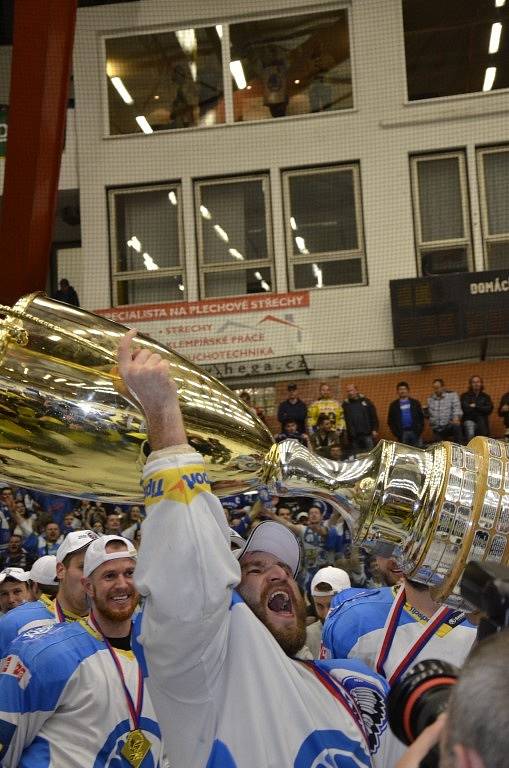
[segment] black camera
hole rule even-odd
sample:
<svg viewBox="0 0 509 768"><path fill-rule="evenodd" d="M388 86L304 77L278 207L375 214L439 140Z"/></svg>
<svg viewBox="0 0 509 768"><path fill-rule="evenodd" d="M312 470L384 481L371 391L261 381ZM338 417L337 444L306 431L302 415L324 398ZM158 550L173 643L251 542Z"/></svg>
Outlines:
<svg viewBox="0 0 509 768"><path fill-rule="evenodd" d="M451 687L455 684L459 673L458 669L446 662L438 660L426 660L416 664L406 675L391 688L387 703L389 724L394 734L406 745L410 745L425 728L434 722L441 713L446 709ZM438 768L439 762L438 749L433 748L421 763L421 768Z"/></svg>
<svg viewBox="0 0 509 768"><path fill-rule="evenodd" d="M478 641L509 626L509 568L498 564L490 563L480 564L472 561L467 564L460 583L461 594L464 599L483 613L483 617L480 622L478 632Z"/></svg>

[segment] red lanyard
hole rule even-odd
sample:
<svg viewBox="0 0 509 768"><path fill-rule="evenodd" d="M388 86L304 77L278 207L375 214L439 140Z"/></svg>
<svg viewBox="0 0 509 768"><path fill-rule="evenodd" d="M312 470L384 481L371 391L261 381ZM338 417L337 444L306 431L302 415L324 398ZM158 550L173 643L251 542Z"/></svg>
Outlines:
<svg viewBox="0 0 509 768"><path fill-rule="evenodd" d="M58 601L58 599L55 599L54 605L55 613L59 623L63 623L67 621L66 616Z"/></svg>
<svg viewBox="0 0 509 768"><path fill-rule="evenodd" d="M454 611L445 606L437 610L429 620L420 634L391 675L387 678L384 667L390 652L399 623L402 611L406 601L405 589L401 588L390 610L384 629L384 636L376 658L375 668L378 673L386 678L391 686L403 675L441 625L450 621L452 617L458 615L455 624L460 623L460 612Z"/></svg>
<svg viewBox="0 0 509 768"><path fill-rule="evenodd" d="M97 622L92 612L90 614L90 621L94 628L100 633L114 663L120 678L124 691L130 714L133 724L133 730L139 729L139 721L143 703L144 686L142 670L138 663L138 686L136 707L126 683L124 673L120 662L116 653L108 639L104 635Z"/></svg>

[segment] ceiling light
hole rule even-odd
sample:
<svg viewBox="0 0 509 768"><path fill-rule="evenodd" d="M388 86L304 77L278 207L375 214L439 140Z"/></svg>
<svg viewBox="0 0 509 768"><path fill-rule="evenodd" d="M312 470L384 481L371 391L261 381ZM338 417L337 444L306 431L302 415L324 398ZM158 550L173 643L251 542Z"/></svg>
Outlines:
<svg viewBox="0 0 509 768"><path fill-rule="evenodd" d="M112 84L117 91L120 96L125 103L130 105L134 103L134 100L125 86L121 78L116 76L110 78Z"/></svg>
<svg viewBox="0 0 509 768"><path fill-rule="evenodd" d="M29 371L29 369L30 368L26 367L24 369L24 375L27 375Z"/></svg>
<svg viewBox="0 0 509 768"><path fill-rule="evenodd" d="M489 45L489 54L494 54L498 52L500 40L502 29L502 24L498 22L492 24Z"/></svg>
<svg viewBox="0 0 509 768"><path fill-rule="evenodd" d="M214 228L214 229L220 238L225 242L229 242L229 237L225 230L219 225L215 223Z"/></svg>
<svg viewBox="0 0 509 768"><path fill-rule="evenodd" d="M149 134L153 133L153 130L148 121L146 117L142 115L138 115L135 119L137 123L140 128L145 134Z"/></svg>
<svg viewBox="0 0 509 768"><path fill-rule="evenodd" d="M145 252L142 255L144 262L144 264L147 270L150 271L158 270L159 269L158 265L157 265L149 254Z"/></svg>
<svg viewBox="0 0 509 768"><path fill-rule="evenodd" d="M127 246L134 248L138 253L141 252L141 244L139 240L136 236L133 235L127 242Z"/></svg>
<svg viewBox="0 0 509 768"><path fill-rule="evenodd" d="M197 79L197 66L196 62L192 61L189 65L192 79L195 83Z"/></svg>
<svg viewBox="0 0 509 768"><path fill-rule="evenodd" d="M200 212L203 218L210 220L212 217L210 212L204 205L200 205Z"/></svg>
<svg viewBox="0 0 509 768"><path fill-rule="evenodd" d="M242 63L240 60L230 61L230 70L238 89L246 89L247 83L243 69Z"/></svg>
<svg viewBox="0 0 509 768"><path fill-rule="evenodd" d="M222 39L223 35L223 29L222 25L215 25L215 27L217 34L220 39Z"/></svg>
<svg viewBox="0 0 509 768"><path fill-rule="evenodd" d="M306 244L304 238L300 236L296 236L295 239L296 244L300 253L304 254L308 254L309 250L307 249Z"/></svg>
<svg viewBox="0 0 509 768"><path fill-rule="evenodd" d="M313 263L312 266L313 275L315 276L316 280L316 287L318 288L322 288L323 286L323 278L322 269L319 268L317 264Z"/></svg>
<svg viewBox="0 0 509 768"><path fill-rule="evenodd" d="M495 80L496 72L496 67L489 67L486 69L485 76L482 91L490 91L492 88Z"/></svg>
<svg viewBox="0 0 509 768"><path fill-rule="evenodd" d="M229 251L230 254L235 258L239 260L244 260L244 256L238 250L234 248L230 248Z"/></svg>
<svg viewBox="0 0 509 768"><path fill-rule="evenodd" d="M61 336L57 335L49 335L48 338L49 340L54 341L59 341L63 338Z"/></svg>
<svg viewBox="0 0 509 768"><path fill-rule="evenodd" d="M290 225L292 229L292 230L296 231L297 229L296 221L294 217L292 217L294 216L290 217Z"/></svg>
<svg viewBox="0 0 509 768"><path fill-rule="evenodd" d="M156 94L155 96L154 94L154 100L159 100L160 98L160 96Z"/></svg>
<svg viewBox="0 0 509 768"><path fill-rule="evenodd" d="M68 381L64 378L55 378L54 381L56 383L62 383Z"/></svg>
<svg viewBox="0 0 509 768"><path fill-rule="evenodd" d="M498 7L503 7L505 4L505 0L495 0L495 7L500 8Z"/></svg>
<svg viewBox="0 0 509 768"><path fill-rule="evenodd" d="M295 79L294 82L294 84L300 84L300 79Z"/></svg>
<svg viewBox="0 0 509 768"><path fill-rule="evenodd" d="M178 202L177 199L177 197L175 191L174 192L173 190L168 193L168 197L172 205L176 206Z"/></svg>
<svg viewBox="0 0 509 768"><path fill-rule="evenodd" d="M270 287L268 283L264 280L262 280L260 284L264 291L270 291Z"/></svg>
<svg viewBox="0 0 509 768"><path fill-rule="evenodd" d="M178 288L179 290L183 292L185 291L185 287L183 283L179 283Z"/></svg>
<svg viewBox="0 0 509 768"><path fill-rule="evenodd" d="M193 54L197 47L197 42L195 33L194 29L188 29L176 30L175 35L183 51L188 54Z"/></svg>
<svg viewBox="0 0 509 768"><path fill-rule="evenodd" d="M51 374L47 374L43 376L43 379L46 380L50 378L51 378Z"/></svg>
<svg viewBox="0 0 509 768"><path fill-rule="evenodd" d="M254 274L254 276L257 280L262 281L263 279L261 273L258 271L257 270Z"/></svg>

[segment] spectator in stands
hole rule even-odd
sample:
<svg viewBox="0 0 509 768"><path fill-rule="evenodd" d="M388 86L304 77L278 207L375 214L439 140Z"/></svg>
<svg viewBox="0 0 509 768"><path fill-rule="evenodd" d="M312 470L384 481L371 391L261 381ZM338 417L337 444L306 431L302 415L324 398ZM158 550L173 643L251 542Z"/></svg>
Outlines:
<svg viewBox="0 0 509 768"><path fill-rule="evenodd" d="M38 537L37 551L39 556L51 554L56 555L58 548L65 538L61 533L59 525L55 522L49 522L45 525L44 534Z"/></svg>
<svg viewBox="0 0 509 768"><path fill-rule="evenodd" d="M120 535L122 526L122 518L117 512L113 512L108 514L106 518L106 524L105 531L106 535Z"/></svg>
<svg viewBox="0 0 509 768"><path fill-rule="evenodd" d="M19 568L7 568L0 572L0 614L4 614L25 602L31 600L31 594L28 585L29 573Z"/></svg>
<svg viewBox="0 0 509 768"><path fill-rule="evenodd" d="M502 396L500 403L498 411L498 415L503 419L505 427L505 438L509 440L509 391Z"/></svg>
<svg viewBox="0 0 509 768"><path fill-rule="evenodd" d="M127 539L134 542L137 532L141 529L141 525L144 518L140 506L134 505L129 510L126 517L126 521L127 525L122 532L122 536Z"/></svg>
<svg viewBox="0 0 509 768"><path fill-rule="evenodd" d="M14 532L10 538L8 545L4 552L0 554L0 569L4 569L10 567L16 567L25 570L30 570L35 559L35 555L27 551L23 546L23 537Z"/></svg>
<svg viewBox="0 0 509 768"><path fill-rule="evenodd" d="M75 517L74 512L69 512L64 515L63 522L62 531L65 537L69 532L83 528L79 519Z"/></svg>
<svg viewBox="0 0 509 768"><path fill-rule="evenodd" d="M330 385L326 383L321 383L319 391L319 398L308 407L307 422L308 432L311 435L317 426L319 415L327 415L332 424L333 428L341 432L345 429L345 425L343 411L338 401L331 397Z"/></svg>
<svg viewBox="0 0 509 768"><path fill-rule="evenodd" d="M299 432L297 422L293 419L287 419L283 426L283 431L275 436L276 443L288 439L294 439L299 441L299 442L307 447L309 446L309 439L306 433Z"/></svg>
<svg viewBox="0 0 509 768"><path fill-rule="evenodd" d="M65 302L74 306L79 307L80 305L78 295L75 289L71 286L69 282L66 278L61 278L59 285L59 290L56 291L53 298L59 301Z"/></svg>
<svg viewBox="0 0 509 768"><path fill-rule="evenodd" d="M280 518L281 521L292 522L292 516L291 511L288 507L282 506L276 510L276 514L278 518Z"/></svg>
<svg viewBox="0 0 509 768"><path fill-rule="evenodd" d="M366 451L371 451L378 439L378 433L379 423L376 408L372 401L358 391L356 385L352 384L346 384L346 391L347 396L342 404L351 453L355 454Z"/></svg>
<svg viewBox="0 0 509 768"><path fill-rule="evenodd" d="M305 433L305 426L307 414L307 406L298 396L297 385L293 383L288 385L288 398L280 403L278 407L277 418L281 425L282 431L285 431L285 423L293 419L297 425L297 431L300 433Z"/></svg>
<svg viewBox="0 0 509 768"><path fill-rule="evenodd" d="M250 393L245 390L240 393L240 397L245 403L248 407L262 422L266 424L266 418L265 414L264 409L260 406L253 404Z"/></svg>
<svg viewBox="0 0 509 768"><path fill-rule="evenodd" d="M456 391L446 390L443 379L437 378L432 382L433 393L428 399L428 415L433 434L433 439L436 441L451 439L455 442L462 444L461 418L463 414L459 397Z"/></svg>
<svg viewBox="0 0 509 768"><path fill-rule="evenodd" d="M460 399L463 416L462 420L465 438L467 442L475 436L489 436L489 423L488 418L493 410L493 403L491 398L484 390L483 382L480 376L475 375L470 378L468 390L462 394Z"/></svg>
<svg viewBox="0 0 509 768"><path fill-rule="evenodd" d="M405 381L400 381L396 387L398 398L390 403L388 414L388 425L394 435L399 442L407 445L420 447L421 443L421 436L424 426L424 416L420 401L409 396L410 390L408 383Z"/></svg>
<svg viewBox="0 0 509 768"><path fill-rule="evenodd" d="M312 449L319 455L325 458L331 458L330 452L331 446L337 446L341 447L341 435L339 431L334 429L330 418L324 414L320 414L317 422L316 429L311 435L310 441Z"/></svg>

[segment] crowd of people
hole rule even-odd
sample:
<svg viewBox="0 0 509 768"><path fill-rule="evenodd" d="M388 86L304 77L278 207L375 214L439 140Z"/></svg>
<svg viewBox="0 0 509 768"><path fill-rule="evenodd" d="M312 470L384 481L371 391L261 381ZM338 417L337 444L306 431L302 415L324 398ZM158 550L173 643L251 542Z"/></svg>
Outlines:
<svg viewBox="0 0 509 768"><path fill-rule="evenodd" d="M147 348L132 351L133 331L119 345L119 369L125 383L144 408L151 451L143 472L145 506L124 507L52 497L4 484L0 495L0 767L22 766L144 768L185 766L189 768L249 768L332 766L339 768L417 768L430 747L440 738L442 768L503 768L506 751L494 747L508 730L475 716L475 695L453 694L449 718L430 727L409 751L391 732L387 713L387 693L417 661L440 658L462 668L457 691L472 692L484 673L498 690L509 689L506 634L476 646L476 617L436 603L430 589L406 576L390 545L382 541L368 552L357 552L340 511L320 499L283 499L265 493L241 494L221 502L211 492L203 459L187 439L176 390L165 362ZM341 405L322 384L319 399L306 407L293 384L278 411L284 435L295 437L321 455L336 459L370 450L378 438L378 418L374 404L351 384ZM459 398L435 381L427 415L438 440L453 426L465 430L461 440L468 439L472 413L485 413L487 396L472 378L470 392ZM396 437L418 446L425 417L420 403L410 397L408 384L401 382L388 418Z"/></svg>
<svg viewBox="0 0 509 768"><path fill-rule="evenodd" d="M289 438L296 439L319 455L336 460L347 459L371 450L379 439L379 416L374 402L358 390L356 384L348 383L345 388L345 398L341 401L332 395L330 383L321 383L317 400L308 404L299 397L297 384L288 384L288 397L279 404L276 415L281 429L275 436L276 442ZM438 378L433 380L431 393L424 405L411 395L408 381L399 381L396 385L397 396L389 405L386 421L391 433L397 441L411 446L424 447L423 433L428 420L432 436L428 443L449 440L465 445L474 436L490 436L489 417L495 408L492 399L485 390L482 378L473 374L468 383L468 388L461 395L445 386L444 379ZM501 397L497 413L503 421L506 439L509 439L509 391ZM253 407L256 413L263 418L263 410Z"/></svg>

